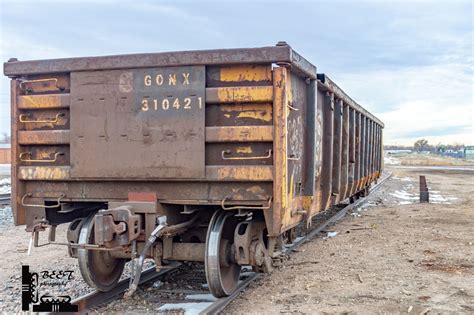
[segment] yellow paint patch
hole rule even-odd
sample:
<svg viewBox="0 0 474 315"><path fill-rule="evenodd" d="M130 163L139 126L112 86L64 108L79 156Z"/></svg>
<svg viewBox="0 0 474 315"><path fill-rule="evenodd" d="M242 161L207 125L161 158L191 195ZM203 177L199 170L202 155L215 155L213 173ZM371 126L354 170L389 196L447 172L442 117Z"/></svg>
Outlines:
<svg viewBox="0 0 474 315"><path fill-rule="evenodd" d="M251 66L241 65L243 66L221 67L220 72L220 80L226 82L231 82L254 81L271 81L272 74L270 66Z"/></svg>
<svg viewBox="0 0 474 315"><path fill-rule="evenodd" d="M239 119L248 118L268 122L272 121L273 117L273 112L271 104L263 104L259 105L255 104L243 104L241 105L225 105L220 107L221 111L227 112L228 113L232 113L236 114L236 118ZM228 114L224 114L225 117L230 118L232 115ZM225 116L229 115L229 117Z"/></svg>
<svg viewBox="0 0 474 315"><path fill-rule="evenodd" d="M246 111L240 112L237 116L237 118L248 118L265 121L271 121L272 119L272 114L267 111L259 110L261 111Z"/></svg>
<svg viewBox="0 0 474 315"><path fill-rule="evenodd" d="M252 148L250 146L247 146L243 147L237 147L236 152L237 153L249 154L253 152Z"/></svg>
<svg viewBox="0 0 474 315"><path fill-rule="evenodd" d="M313 201L313 197L311 196L302 196L301 199L302 208L305 210L309 210Z"/></svg>
<svg viewBox="0 0 474 315"><path fill-rule="evenodd" d="M18 177L22 180L65 180L70 178L70 167L34 167L20 167Z"/></svg>
<svg viewBox="0 0 474 315"><path fill-rule="evenodd" d="M29 108L33 109L40 108L55 108L68 107L70 102L70 98L68 94L61 95L26 95L18 97L18 107L23 109L27 109Z"/></svg>
<svg viewBox="0 0 474 315"><path fill-rule="evenodd" d="M269 166L242 166L244 167L236 166L206 166L206 178L209 180L237 180L260 181L269 181L273 180L273 167Z"/></svg>
<svg viewBox="0 0 474 315"><path fill-rule="evenodd" d="M273 88L270 86L257 86L255 87L241 87L219 88L217 90L217 97L219 101L224 103L235 102L265 102L272 101L273 97Z"/></svg>

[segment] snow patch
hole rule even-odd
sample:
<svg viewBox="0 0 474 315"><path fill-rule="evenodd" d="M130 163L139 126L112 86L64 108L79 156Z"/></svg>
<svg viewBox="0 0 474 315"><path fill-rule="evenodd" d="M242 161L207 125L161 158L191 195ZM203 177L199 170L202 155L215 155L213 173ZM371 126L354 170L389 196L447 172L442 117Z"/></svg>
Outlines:
<svg viewBox="0 0 474 315"><path fill-rule="evenodd" d="M459 199L456 197L445 197L438 193L432 192L430 192L429 199L431 203L438 204L452 204L452 201Z"/></svg>
<svg viewBox="0 0 474 315"><path fill-rule="evenodd" d="M407 192L403 190L396 190L395 193L391 193L389 194L397 198L407 201L413 200L417 200L419 197L413 194Z"/></svg>
<svg viewBox="0 0 474 315"><path fill-rule="evenodd" d="M208 293L209 294L191 294L186 296L185 299L188 300L195 300L199 301L212 302L216 300L216 299L213 295Z"/></svg>
<svg viewBox="0 0 474 315"><path fill-rule="evenodd" d="M401 163L399 159L389 156L385 156L384 159L384 164L389 165L400 165Z"/></svg>
<svg viewBox="0 0 474 315"><path fill-rule="evenodd" d="M396 190L394 193L390 193L390 195L402 200L398 202L401 205L405 205L414 203L419 200L419 195L417 194L410 193L404 190ZM459 199L456 197L447 197L443 196L438 192L440 191L429 191L429 199L430 203L437 204L451 204L452 202L453 201Z"/></svg>
<svg viewBox="0 0 474 315"><path fill-rule="evenodd" d="M212 304L212 302L200 302L196 303L167 303L159 307L158 310L164 312L164 311L183 310L185 315L190 315L199 314Z"/></svg>
<svg viewBox="0 0 474 315"><path fill-rule="evenodd" d="M338 235L338 232L327 232L327 236L323 238L326 239L327 239L335 237Z"/></svg>

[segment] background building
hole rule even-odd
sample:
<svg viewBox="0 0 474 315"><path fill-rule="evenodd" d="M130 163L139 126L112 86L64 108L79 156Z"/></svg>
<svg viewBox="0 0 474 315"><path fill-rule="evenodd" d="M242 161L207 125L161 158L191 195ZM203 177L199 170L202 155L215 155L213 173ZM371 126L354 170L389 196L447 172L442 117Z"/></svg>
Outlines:
<svg viewBox="0 0 474 315"><path fill-rule="evenodd" d="M8 143L0 143L0 164L11 164L11 145Z"/></svg>
<svg viewBox="0 0 474 315"><path fill-rule="evenodd" d="M467 159L474 159L474 146L465 146L464 149L464 157Z"/></svg>

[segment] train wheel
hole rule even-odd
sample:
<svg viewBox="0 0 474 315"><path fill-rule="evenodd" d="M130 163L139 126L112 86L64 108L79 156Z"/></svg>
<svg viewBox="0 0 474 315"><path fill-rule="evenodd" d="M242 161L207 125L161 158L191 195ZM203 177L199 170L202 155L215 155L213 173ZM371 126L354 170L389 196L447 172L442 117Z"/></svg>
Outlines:
<svg viewBox="0 0 474 315"><path fill-rule="evenodd" d="M234 291L238 284L241 268L235 261L232 249L234 232L238 222L233 213L222 211L216 211L211 219L207 233L205 263L206 277L210 291L215 297L221 297L230 295Z"/></svg>
<svg viewBox="0 0 474 315"><path fill-rule="evenodd" d="M95 288L100 291L109 291L116 285L122 274L125 263L125 259L113 258L109 251L103 251L82 249L78 249L78 259L80 271L85 282L90 286ZM79 244L94 244L94 212L85 219L80 231L79 238Z"/></svg>

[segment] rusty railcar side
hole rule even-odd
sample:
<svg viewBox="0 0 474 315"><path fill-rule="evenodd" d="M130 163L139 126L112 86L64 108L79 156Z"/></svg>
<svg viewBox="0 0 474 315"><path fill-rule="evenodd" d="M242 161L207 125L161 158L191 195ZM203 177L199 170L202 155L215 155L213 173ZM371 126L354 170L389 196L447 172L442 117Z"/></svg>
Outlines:
<svg viewBox="0 0 474 315"><path fill-rule="evenodd" d="M81 242L88 245L69 246L71 255L82 259L95 250L118 250L110 260L120 266L123 262L116 259L131 259L133 242L160 266L162 260L205 260L213 293L219 297L230 291L220 285L219 261L210 254L213 234L235 229L235 236L226 236L225 264L236 266L249 264L268 272L282 236L304 220L309 225L313 216L331 206L367 193L369 185L378 178L382 169L382 135L383 123L355 102L324 74L317 74L315 67L284 42L273 47L161 53L32 61L11 61L4 64L4 73L11 77L12 131L12 202L16 224L26 224L30 232L72 221L67 239L73 244ZM147 241L163 216L167 218L167 233L148 250ZM93 270L84 270L85 279L92 283ZM94 234L90 242L80 237Z"/></svg>

